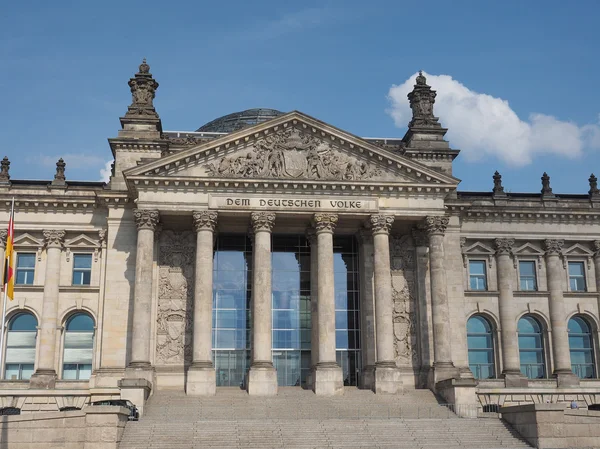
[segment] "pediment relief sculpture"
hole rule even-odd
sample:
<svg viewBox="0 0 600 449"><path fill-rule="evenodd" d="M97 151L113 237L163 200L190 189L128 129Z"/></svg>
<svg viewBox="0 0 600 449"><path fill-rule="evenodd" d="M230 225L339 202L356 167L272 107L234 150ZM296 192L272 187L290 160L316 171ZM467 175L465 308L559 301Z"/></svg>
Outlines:
<svg viewBox="0 0 600 449"><path fill-rule="evenodd" d="M341 152L317 137L294 128L290 128L281 133L266 136L256 141L252 147L243 152L221 158L206 166L207 172L213 177L256 178L310 179L319 180L365 180L382 176L382 169L373 164Z"/></svg>

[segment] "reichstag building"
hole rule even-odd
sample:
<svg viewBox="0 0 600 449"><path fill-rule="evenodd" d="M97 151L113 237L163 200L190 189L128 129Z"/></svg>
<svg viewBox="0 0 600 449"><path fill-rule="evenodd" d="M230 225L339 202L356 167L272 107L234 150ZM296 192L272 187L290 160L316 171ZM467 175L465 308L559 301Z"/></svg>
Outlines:
<svg viewBox="0 0 600 449"><path fill-rule="evenodd" d="M11 198L15 197L16 298L8 304L0 383L1 404L26 411L57 410L109 398L128 398L143 410L144 402L155 390L178 389L190 395L218 395L221 388L242 388L250 395L276 395L280 387L311 389L317 395L342 395L347 387L371 389L377 394L397 394L407 389L430 388L451 403L495 405L569 401L573 395L589 404L600 402L598 367L600 264L600 194L594 174L589 177L589 191L577 195L554 193L548 175L543 173L538 193L506 193L499 173L490 174L490 187L481 192L461 192L452 167L459 154L444 138L447 131L434 113L435 93L421 73L408 98L413 115L404 138L364 139L297 111L285 113L271 109L252 109L224 116L190 132L164 131L153 102L158 86L145 60L128 83L133 99L109 143L115 161L109 183L68 181L68 161L58 160L53 181L12 180L7 157L0 163L1 227L7 229ZM5 250L7 231L2 231L1 258Z"/></svg>

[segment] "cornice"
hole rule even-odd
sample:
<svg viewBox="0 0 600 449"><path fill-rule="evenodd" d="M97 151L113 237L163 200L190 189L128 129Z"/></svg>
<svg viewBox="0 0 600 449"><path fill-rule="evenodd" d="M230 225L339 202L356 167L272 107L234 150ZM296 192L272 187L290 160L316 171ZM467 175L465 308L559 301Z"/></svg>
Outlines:
<svg viewBox="0 0 600 449"><path fill-rule="evenodd" d="M500 210L488 209L472 209L468 207L460 206L446 205L451 214L460 216L462 222L465 222L524 223L597 223L600 219L600 210L594 209L584 210L580 209L574 210L545 210L541 211L537 208L507 209Z"/></svg>

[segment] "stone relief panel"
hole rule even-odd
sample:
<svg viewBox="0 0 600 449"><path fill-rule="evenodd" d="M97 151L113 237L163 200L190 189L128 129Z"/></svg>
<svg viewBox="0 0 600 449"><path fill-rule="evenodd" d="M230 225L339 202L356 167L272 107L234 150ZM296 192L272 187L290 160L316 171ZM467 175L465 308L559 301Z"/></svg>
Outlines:
<svg viewBox="0 0 600 449"><path fill-rule="evenodd" d="M193 311L195 236L193 232L176 232L168 230L161 232L159 243L159 271L157 331L156 365L191 363L192 353Z"/></svg>
<svg viewBox="0 0 600 449"><path fill-rule="evenodd" d="M411 236L398 236L390 235L390 249L392 284L392 291L394 306L393 316L396 363L401 367L412 367L418 364L416 317L416 277L415 248Z"/></svg>
<svg viewBox="0 0 600 449"><path fill-rule="evenodd" d="M334 148L328 143L307 132L302 131L295 128L289 128L284 131L261 138L250 148L239 153L218 159L205 167L209 175L217 177L268 178L299 179L330 180L365 180L381 177L382 173L381 168L371 163L346 154Z"/></svg>

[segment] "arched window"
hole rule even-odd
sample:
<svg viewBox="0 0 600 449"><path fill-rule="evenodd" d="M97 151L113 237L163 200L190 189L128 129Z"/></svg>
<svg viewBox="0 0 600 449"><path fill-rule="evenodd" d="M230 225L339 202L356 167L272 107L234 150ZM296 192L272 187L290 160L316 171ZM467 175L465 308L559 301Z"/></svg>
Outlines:
<svg viewBox="0 0 600 449"><path fill-rule="evenodd" d="M591 329L588 323L583 317L575 316L569 320L568 325L569 342L572 371L581 378L595 378L595 369L593 351L593 339Z"/></svg>
<svg viewBox="0 0 600 449"><path fill-rule="evenodd" d="M9 321L6 342L5 367L4 378L8 380L29 380L34 370L37 330L37 319L30 313L19 313Z"/></svg>
<svg viewBox="0 0 600 449"><path fill-rule="evenodd" d="M534 318L530 316L523 316L518 323L518 337L520 361L521 371L526 377L534 379L544 378L546 375L543 338L542 328L539 322Z"/></svg>
<svg viewBox="0 0 600 449"><path fill-rule="evenodd" d="M486 379L495 377L495 362L493 338L492 327L487 319L479 315L475 315L470 318L467 323L467 337L469 365L476 379Z"/></svg>
<svg viewBox="0 0 600 449"><path fill-rule="evenodd" d="M92 369L94 326L93 319L88 315L81 312L70 317L66 324L64 339L63 374L63 379L68 380L85 380L89 379Z"/></svg>

